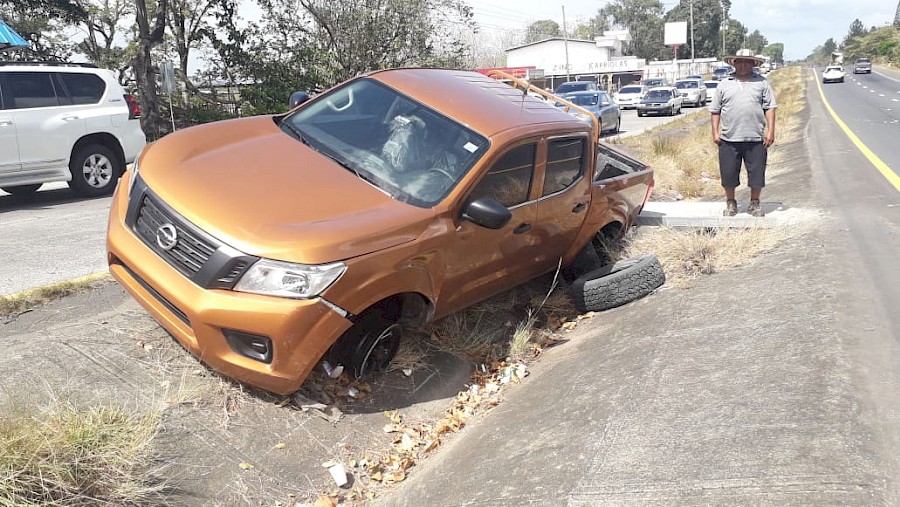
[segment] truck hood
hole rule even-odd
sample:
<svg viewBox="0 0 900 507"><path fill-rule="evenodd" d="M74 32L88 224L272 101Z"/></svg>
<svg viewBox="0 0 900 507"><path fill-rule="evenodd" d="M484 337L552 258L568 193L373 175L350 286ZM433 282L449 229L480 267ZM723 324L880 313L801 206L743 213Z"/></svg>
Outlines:
<svg viewBox="0 0 900 507"><path fill-rule="evenodd" d="M140 160L139 175L163 201L188 220L219 240L248 254L292 262L316 264L346 259L412 241L422 233L433 218L435 212L397 201L330 159L283 132L272 117L266 116L212 123L176 132L148 146Z"/></svg>

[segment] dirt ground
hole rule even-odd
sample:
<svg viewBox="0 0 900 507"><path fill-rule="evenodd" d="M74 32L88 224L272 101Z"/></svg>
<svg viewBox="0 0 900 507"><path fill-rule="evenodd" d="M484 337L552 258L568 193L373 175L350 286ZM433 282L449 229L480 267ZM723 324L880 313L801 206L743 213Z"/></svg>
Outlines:
<svg viewBox="0 0 900 507"><path fill-rule="evenodd" d="M403 428L431 428L451 410L459 392L467 392L476 364L436 351L426 357L424 368L391 371L371 384L350 383L346 375L332 380L320 368L306 381L297 398L279 397L232 382L212 372L183 349L113 281L12 317L0 318L0 335L7 351L0 360L0 403L28 403L43 407L63 399L79 406L100 405L121 407L138 414L160 409L163 423L155 443L162 475L167 478L171 505L212 506L255 505L300 505L314 501L319 494L338 491L325 465L330 463L373 462L383 459L397 442L399 432L386 433L385 426L402 419ZM350 489L357 476L369 477L362 469L350 470ZM445 443L452 439L454 431L444 431L441 440ZM498 403L502 392L491 393ZM378 494L378 486L364 491Z"/></svg>

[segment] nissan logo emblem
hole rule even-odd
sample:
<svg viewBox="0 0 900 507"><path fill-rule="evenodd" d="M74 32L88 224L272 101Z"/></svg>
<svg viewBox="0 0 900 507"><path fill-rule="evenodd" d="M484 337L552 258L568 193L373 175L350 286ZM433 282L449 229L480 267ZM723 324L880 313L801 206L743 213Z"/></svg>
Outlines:
<svg viewBox="0 0 900 507"><path fill-rule="evenodd" d="M174 225L167 223L159 227L156 232L156 239L157 243L163 250L168 251L175 247L177 243L177 230Z"/></svg>

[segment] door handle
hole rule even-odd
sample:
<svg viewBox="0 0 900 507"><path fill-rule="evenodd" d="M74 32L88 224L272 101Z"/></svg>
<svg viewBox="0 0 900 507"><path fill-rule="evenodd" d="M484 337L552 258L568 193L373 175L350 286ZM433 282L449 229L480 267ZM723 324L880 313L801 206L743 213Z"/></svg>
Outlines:
<svg viewBox="0 0 900 507"><path fill-rule="evenodd" d="M0 120L0 126L4 126L13 125L13 122L10 120Z"/></svg>
<svg viewBox="0 0 900 507"><path fill-rule="evenodd" d="M522 234L531 230L532 227L531 224L525 223L518 225L514 230L514 234Z"/></svg>
<svg viewBox="0 0 900 507"><path fill-rule="evenodd" d="M586 203L578 203L572 210L573 213L578 213L585 210L587 206Z"/></svg>
<svg viewBox="0 0 900 507"><path fill-rule="evenodd" d="M78 116L70 115L68 116L63 116L61 119L65 121L79 120L78 119L80 118Z"/></svg>

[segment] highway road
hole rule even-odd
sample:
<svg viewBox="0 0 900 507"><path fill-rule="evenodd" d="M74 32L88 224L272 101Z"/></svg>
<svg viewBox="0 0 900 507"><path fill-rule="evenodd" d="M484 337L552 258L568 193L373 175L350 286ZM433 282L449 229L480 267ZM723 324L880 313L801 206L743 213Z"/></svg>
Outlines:
<svg viewBox="0 0 900 507"><path fill-rule="evenodd" d="M900 172L900 150L897 145L900 140L900 73L887 74L887 70L876 70L869 74L852 74L852 67L848 67L849 71L843 83L820 84L829 105L849 130L853 132L867 148L896 172Z"/></svg>

